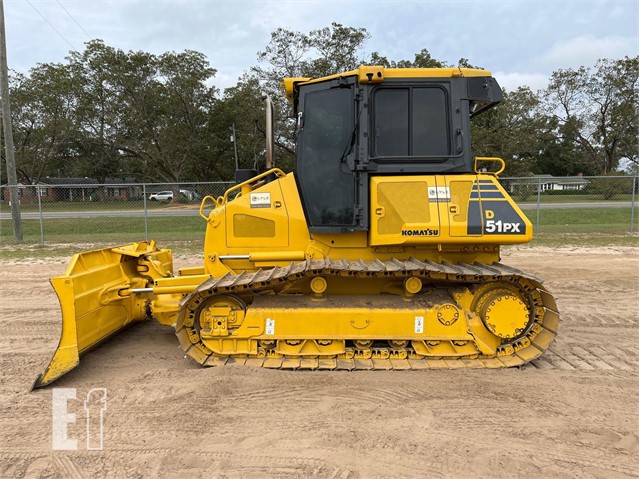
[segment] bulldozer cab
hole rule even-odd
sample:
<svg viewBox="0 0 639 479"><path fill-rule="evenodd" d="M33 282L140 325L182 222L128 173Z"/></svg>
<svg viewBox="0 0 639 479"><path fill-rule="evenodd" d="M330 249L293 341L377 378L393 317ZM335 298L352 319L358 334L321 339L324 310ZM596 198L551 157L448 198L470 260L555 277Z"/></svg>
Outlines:
<svg viewBox="0 0 639 479"><path fill-rule="evenodd" d="M469 69L387 69L382 67L362 67L351 72L315 80L303 79L288 79L284 82L288 95L293 99L297 124L297 147L296 176L310 231L318 233L343 233L369 230L370 177L380 175L460 174L473 172L473 159L470 149L470 117L496 105L501 99L501 90L488 71Z"/></svg>

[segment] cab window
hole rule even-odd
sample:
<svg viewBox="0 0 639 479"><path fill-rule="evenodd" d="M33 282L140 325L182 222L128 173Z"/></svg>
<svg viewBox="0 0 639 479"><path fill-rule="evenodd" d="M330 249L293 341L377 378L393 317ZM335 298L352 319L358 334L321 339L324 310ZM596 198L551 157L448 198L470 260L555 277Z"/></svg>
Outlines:
<svg viewBox="0 0 639 479"><path fill-rule="evenodd" d="M440 157L451 155L447 91L443 88L434 86L430 87L381 88L374 92L373 139L373 154L377 157Z"/></svg>

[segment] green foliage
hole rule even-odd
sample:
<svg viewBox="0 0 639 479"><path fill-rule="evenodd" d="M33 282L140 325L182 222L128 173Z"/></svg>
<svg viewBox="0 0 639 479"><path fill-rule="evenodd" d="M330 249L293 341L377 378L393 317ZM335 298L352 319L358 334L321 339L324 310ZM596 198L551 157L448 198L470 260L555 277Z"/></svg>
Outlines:
<svg viewBox="0 0 639 479"><path fill-rule="evenodd" d="M17 170L21 181L28 183L34 182L54 171L70 172L71 166L67 160L71 155L75 131L74 112L77 107L77 88L68 69L59 64L46 64L32 70L30 77L18 74L13 77L10 85L12 93L12 112L14 139L17 160Z"/></svg>
<svg viewBox="0 0 639 479"><path fill-rule="evenodd" d="M554 131L563 143L573 148L585 161L584 169L597 174L606 174L616 171L622 158L637 165L639 161L637 102L639 74L639 57L618 59L620 60L604 59L598 61L594 70L582 66L578 69L560 69L553 73L544 95L546 115L554 120L555 127Z"/></svg>
<svg viewBox="0 0 639 479"><path fill-rule="evenodd" d="M193 164L190 176L201 181L207 181L212 177L223 179L230 179L234 178L235 164L233 144L231 140L233 124L235 128L235 139L237 143L239 168L263 168L265 153L265 122L264 101L262 97L260 84L257 79L244 76L234 87L226 89L222 98L216 102L216 107L209 112L209 135L214 139L212 156L221 160Z"/></svg>
<svg viewBox="0 0 639 479"><path fill-rule="evenodd" d="M202 53L191 51L155 55L144 52L125 52L105 45L101 40L87 42L84 52L71 52L66 65L44 64L32 69L28 78L18 77L14 83L13 100L16 129L17 159L22 181L30 182L45 175L86 176L95 178L102 183L106 178L134 175L143 180L181 181L188 166L210 152L208 130L209 112L215 105L215 89L206 84L215 73Z"/></svg>
<svg viewBox="0 0 639 479"><path fill-rule="evenodd" d="M251 71L260 79L271 83L270 87L274 90L279 89L279 84L284 77L320 77L355 68L364 61L358 53L365 42L370 36L364 28L345 27L339 23L333 22L330 27L314 30L307 34L279 28L271 34L271 40L264 50L258 52L258 62L267 64L266 67L255 66Z"/></svg>
<svg viewBox="0 0 639 479"><path fill-rule="evenodd" d="M623 194L631 194L633 186L633 177L601 177L597 178L592 178L584 190L584 194L601 195L604 200L612 200L616 195Z"/></svg>
<svg viewBox="0 0 639 479"><path fill-rule="evenodd" d="M354 69L366 61L360 52L369 35L366 29L349 27L333 22L331 26L305 33L279 28L272 33L270 42L262 51L258 52L258 64L241 81L246 82L250 81L259 82L265 92L270 95L274 102L275 112L275 127L276 165L290 170L294 165L295 143L295 120L291 105L284 96L281 87L282 80L287 77L307 77L316 78Z"/></svg>
<svg viewBox="0 0 639 479"><path fill-rule="evenodd" d="M580 190L548 190L541 193L542 197L547 196L569 196L574 198L575 196L582 197L589 194L587 188ZM577 201L577 199L574 200Z"/></svg>
<svg viewBox="0 0 639 479"><path fill-rule="evenodd" d="M388 60L386 57L382 56L377 52L372 52L370 59L367 63L373 65L379 65L388 68L441 68L449 66L441 61L434 59L428 51L427 49L422 49L420 52L415 54L413 61L405 60L393 61L395 60Z"/></svg>
<svg viewBox="0 0 639 479"><path fill-rule="evenodd" d="M547 90L535 93L523 86L512 92L504 92L504 100L497 107L473 120L473 151L480 156L500 156L506 160L508 175L551 174L556 176L595 175L616 172L622 159L635 165L638 161L637 126L637 83L639 76L639 57L627 58L619 60L603 59L598 62L594 71L588 68L558 70L552 74Z"/></svg>
<svg viewBox="0 0 639 479"><path fill-rule="evenodd" d="M510 176L523 176L529 173L536 157L543 148L546 135L540 134L545 128L546 119L539 114L540 98L527 87L521 87L512 92L504 91L503 100L498 106L473 118L471 139L473 153L478 156L497 156L503 158L506 162L506 174Z"/></svg>

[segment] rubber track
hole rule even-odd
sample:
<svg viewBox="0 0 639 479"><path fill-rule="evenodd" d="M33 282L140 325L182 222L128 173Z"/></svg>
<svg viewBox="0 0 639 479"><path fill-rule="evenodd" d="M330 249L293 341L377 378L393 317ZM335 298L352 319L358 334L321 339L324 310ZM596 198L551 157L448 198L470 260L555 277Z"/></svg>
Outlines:
<svg viewBox="0 0 639 479"><path fill-rule="evenodd" d="M542 285L542 280L519 270L500 263L438 263L411 258L407 260L392 259L388 261L340 260L309 260L280 267L259 270L251 273L245 271L207 280L200 285L182 301L176 325L176 334L184 351L196 361L206 366L243 365L288 369L322 369L337 370L378 369L389 370L518 367L541 356L556 338L559 315L554 298ZM265 351L264 356L247 356L235 355L231 357L214 355L203 343L192 340L194 331L183 325L187 306L194 301L199 303L210 296L220 294L242 294L272 290L288 282L319 275L324 276L378 277L399 278L416 276L427 282L448 283L452 286L463 284L480 284L485 282L500 281L511 283L528 293L534 314L534 321L525 336L510 344L503 344L498 348L496 356L488 357L481 356L470 358L434 358L419 356L411 349L395 350L388 348L374 348L370 359L358 359L351 349L339 357L323 356L316 358L281 357Z"/></svg>

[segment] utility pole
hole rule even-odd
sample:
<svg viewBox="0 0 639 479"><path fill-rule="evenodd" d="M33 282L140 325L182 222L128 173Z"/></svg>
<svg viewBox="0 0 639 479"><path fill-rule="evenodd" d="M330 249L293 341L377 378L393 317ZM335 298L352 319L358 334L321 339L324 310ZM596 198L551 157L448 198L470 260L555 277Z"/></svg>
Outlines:
<svg viewBox="0 0 639 479"><path fill-rule="evenodd" d="M0 0L0 91L6 156L7 172L13 227L14 240L20 243L23 239L16 171L10 107L6 45L4 10L3 0Z"/></svg>

